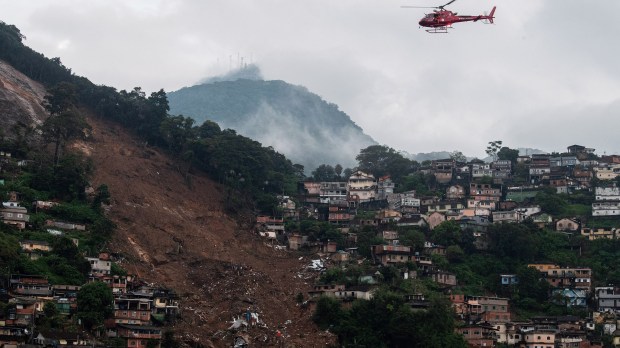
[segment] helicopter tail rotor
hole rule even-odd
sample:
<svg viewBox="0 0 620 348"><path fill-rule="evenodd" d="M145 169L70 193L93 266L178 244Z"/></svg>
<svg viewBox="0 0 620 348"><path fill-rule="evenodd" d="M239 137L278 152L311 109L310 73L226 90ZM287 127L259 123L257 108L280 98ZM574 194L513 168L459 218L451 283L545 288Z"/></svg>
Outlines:
<svg viewBox="0 0 620 348"><path fill-rule="evenodd" d="M494 6L490 13L488 17L489 22L492 24L494 23L493 18L494 20L494 15L496 8L496 6Z"/></svg>

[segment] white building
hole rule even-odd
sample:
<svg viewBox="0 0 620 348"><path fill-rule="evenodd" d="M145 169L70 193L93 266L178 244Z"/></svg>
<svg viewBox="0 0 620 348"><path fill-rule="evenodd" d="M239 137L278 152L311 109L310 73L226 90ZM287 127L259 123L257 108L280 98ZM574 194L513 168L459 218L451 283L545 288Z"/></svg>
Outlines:
<svg viewBox="0 0 620 348"><path fill-rule="evenodd" d="M374 176L361 171L355 171L349 178L347 187L347 191L349 199L355 200L361 202L369 201L374 199L376 195L376 191L377 185Z"/></svg>
<svg viewBox="0 0 620 348"><path fill-rule="evenodd" d="M100 255L98 258L88 257L87 258L91 266L91 274L95 276L107 276L111 274L111 262L107 256L108 255Z"/></svg>
<svg viewBox="0 0 620 348"><path fill-rule="evenodd" d="M596 187L595 190L595 200L598 201L620 201L620 187Z"/></svg>
<svg viewBox="0 0 620 348"><path fill-rule="evenodd" d="M602 201L604 202L598 202L592 203L592 216L611 216L620 215L620 202L616 201L614 202L610 201L608 202Z"/></svg>

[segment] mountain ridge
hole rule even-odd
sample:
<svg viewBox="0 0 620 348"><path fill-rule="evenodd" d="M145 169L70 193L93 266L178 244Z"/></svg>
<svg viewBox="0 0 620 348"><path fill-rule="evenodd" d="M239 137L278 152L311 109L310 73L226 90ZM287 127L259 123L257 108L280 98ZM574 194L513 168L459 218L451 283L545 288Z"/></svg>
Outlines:
<svg viewBox="0 0 620 348"><path fill-rule="evenodd" d="M295 162L302 164L308 172L323 164L340 164L345 167L352 167L356 165L354 159L361 149L377 143L333 103L329 103L303 86L296 86L280 80L261 80L238 79L231 81L219 81L182 88L167 94L170 105L170 114L180 114L191 117L199 124L207 120L215 121L223 128L230 128L242 135L256 140L266 146L270 146Z"/></svg>

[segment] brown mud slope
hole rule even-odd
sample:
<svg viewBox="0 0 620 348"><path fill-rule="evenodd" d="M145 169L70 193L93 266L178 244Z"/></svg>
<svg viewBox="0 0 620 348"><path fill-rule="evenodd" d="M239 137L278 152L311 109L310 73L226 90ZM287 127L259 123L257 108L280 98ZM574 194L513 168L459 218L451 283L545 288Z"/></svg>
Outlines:
<svg viewBox="0 0 620 348"><path fill-rule="evenodd" d="M310 259L306 257L270 247L248 228L243 228L222 211L226 190L204 176L192 175L188 183L179 173L174 160L159 150L142 144L118 125L90 117L89 122L93 128L92 140L79 145L94 161L96 169L92 184L94 188L105 183L110 189L112 200L108 215L119 226L108 249L126 256L121 266L148 282L174 289L181 297L182 318L172 327L178 339L188 343L198 343L207 347L230 347L235 333L228 330L233 317L238 317L249 308L258 314L261 325L247 330L243 335L250 338L252 347L324 347L334 343L333 335L320 331L311 321L312 313L297 306L295 298L299 292L306 294L317 274L307 269ZM284 334L283 342L276 342L275 331L279 328Z"/></svg>

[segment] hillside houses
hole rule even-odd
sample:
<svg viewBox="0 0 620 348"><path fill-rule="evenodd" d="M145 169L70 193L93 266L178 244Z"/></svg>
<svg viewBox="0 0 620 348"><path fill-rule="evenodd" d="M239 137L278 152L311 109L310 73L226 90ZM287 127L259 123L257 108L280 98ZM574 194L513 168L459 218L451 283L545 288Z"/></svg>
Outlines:
<svg viewBox="0 0 620 348"><path fill-rule="evenodd" d="M515 160L500 159L490 162L476 160L466 163L450 159L434 160L419 170L421 174L433 176L437 187L443 189L432 195L422 195L413 190L401 192L388 175L376 178L371 174L357 169L349 177L337 182L319 182L305 181L301 186L299 208L309 210L319 221L327 221L341 229L369 227L381 229L391 223L401 226L416 226L423 228L433 229L445 221L459 221L463 229L475 229L478 234L477 245L484 246L484 231L490 223L520 223L531 221L541 228L548 227L562 232L579 233L582 222L568 221L577 217L570 217L558 222L547 212L533 203L537 195L546 187L553 188L558 193L569 194L582 190L589 190L596 172L620 164L612 162L614 158L599 161L591 159L592 149L579 145L571 145L566 154L535 154L519 157ZM592 216L620 216L620 191L607 180L595 187L595 200L592 204ZM272 230L263 234L267 237L274 238L273 234L286 235L297 231L284 231L282 226L277 232ZM375 211L374 217L357 215L361 211ZM520 186L510 186L519 181Z"/></svg>
<svg viewBox="0 0 620 348"><path fill-rule="evenodd" d="M136 282L135 278L114 276L117 280L123 277L125 286L124 291L114 291L114 309L112 317L105 322L105 337L114 338L122 338L126 348L146 347L147 342L155 343L157 347L162 337L162 329L161 324L173 322L179 313L179 299L175 293L167 289L145 287ZM54 304L60 314L71 319L78 311L77 298L81 287L72 285L52 285L45 276L13 274L9 279L8 300L11 309L7 318L0 314L0 344L22 344L28 340L29 334L23 334L35 326L35 320L43 316L45 304L50 302ZM43 340L51 336L44 333L39 339ZM107 285L113 288L113 282ZM89 346L95 343L90 341ZM81 336L86 341L87 337Z"/></svg>
<svg viewBox="0 0 620 348"><path fill-rule="evenodd" d="M496 274L498 286L493 291L501 290L501 295L464 293L461 298L453 297L470 280L458 278L469 274L456 267L461 273L442 269L442 258L458 258L453 249L443 246L427 247L434 244L437 230L444 234L447 226L471 233L469 248L476 249L482 254L497 247L496 234L511 224L525 224L524 229L505 230L519 233L537 228L554 233L567 241L565 249L573 251L581 247L578 241L618 237L618 227L590 227L598 221L583 214L592 206L592 217L613 217L617 210L616 203L620 201L620 192L609 178L596 181L596 173L615 164L592 159L592 152L584 147L570 147L571 152L563 154L537 154L509 160L459 162L452 159L429 161L417 172L427 186L411 186L406 190L384 177L375 180L369 173L355 172L351 179L342 180L347 186L346 198L315 200L305 192L299 196L300 205L318 211L319 221L328 221L348 236L373 231L375 238L365 251L356 242L337 242L334 253L334 241L326 238L315 241L329 261L325 266L346 269L351 265L370 267L376 274L387 268L397 271L402 280L429 282L453 300L453 308L459 320L458 332L462 334L471 346L496 346L503 343L518 347L600 347L599 343L590 333L590 322L584 319L565 322L565 318L549 318L515 323L511 297L524 285L515 273ZM566 308L587 308L593 289L593 272L591 268L572 265L537 264L539 281L545 285L549 303ZM558 214L545 197L576 197L578 209L574 215ZM292 250L300 243L311 244L306 233L294 229L286 232ZM402 231L421 231L425 244L424 248L405 237ZM332 257L339 251L348 255L348 261L334 262ZM343 293L356 286L334 283L321 286L336 286ZM335 291L327 290L324 295L334 296ZM383 280L380 275L373 280L381 284ZM344 251L356 247L356 254ZM306 182L305 187L312 187L316 183ZM605 220L605 226L612 224L614 220ZM366 191L374 188L374 194Z"/></svg>

